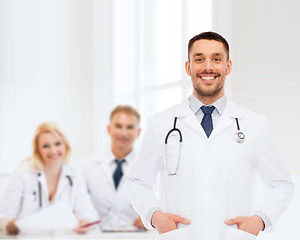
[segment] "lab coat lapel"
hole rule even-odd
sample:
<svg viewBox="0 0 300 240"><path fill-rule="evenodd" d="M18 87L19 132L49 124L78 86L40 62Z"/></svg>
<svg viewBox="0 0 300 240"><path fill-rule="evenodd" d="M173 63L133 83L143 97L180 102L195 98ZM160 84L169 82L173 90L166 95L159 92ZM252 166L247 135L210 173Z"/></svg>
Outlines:
<svg viewBox="0 0 300 240"><path fill-rule="evenodd" d="M111 150L111 146L108 148L107 149L105 162L103 168L106 175L107 181L108 182L110 186L109 186L112 190L113 192L115 188L113 178L113 173L110 166L111 162L112 161L116 158L115 157Z"/></svg>
<svg viewBox="0 0 300 240"><path fill-rule="evenodd" d="M40 183L41 187L41 192L42 193L38 193L42 195L37 197L41 197L42 203L43 208L46 204L48 205L48 199L49 199L47 183L45 173L42 171L36 173L38 177L38 183ZM45 204L45 200L47 200L47 203L46 203ZM46 196L46 198L42 197L45 196ZM39 192L39 188L38 191Z"/></svg>
<svg viewBox="0 0 300 240"><path fill-rule="evenodd" d="M124 183L125 183L126 179L130 173L130 169L131 169L133 164L132 163L134 160L136 155L136 151L135 148L125 157L125 161L126 160L128 165L126 170L123 169L123 175L119 185L118 189L122 188Z"/></svg>
<svg viewBox="0 0 300 240"><path fill-rule="evenodd" d="M235 118L242 118L242 112L241 112L239 107L232 102L230 101L228 101L225 109L219 120L215 126L210 136L209 140L211 140L226 129L233 124L237 124L235 122Z"/></svg>
<svg viewBox="0 0 300 240"><path fill-rule="evenodd" d="M110 164L114 157L110 149L111 149L111 146L107 146L106 149L107 150L103 152L99 152L95 157L96 159L95 164L96 162L97 173L95 173L99 175L99 179L101 178L103 182L103 179L108 185L109 183L109 187L114 186Z"/></svg>
<svg viewBox="0 0 300 240"><path fill-rule="evenodd" d="M117 208L117 192L115 189L113 178L113 172L112 172L110 164L111 164L111 161L113 161L115 157L111 150L111 146L110 146L106 148L106 150L105 159L102 159L101 172L101 174L104 174L105 182L107 183L106 190L108 196L106 196L106 199L109 200L112 209Z"/></svg>
<svg viewBox="0 0 300 240"><path fill-rule="evenodd" d="M233 124L235 124L235 118L242 118L243 116L242 110L239 106L234 103L230 101L228 101L225 109L219 120L215 126L209 138L208 139L209 141ZM175 117L183 118L183 122L198 132L206 139L207 139L205 132L202 127L198 120L190 108L189 104L189 100L188 99L183 102L184 103L179 104L175 110Z"/></svg>
<svg viewBox="0 0 300 240"><path fill-rule="evenodd" d="M73 175L70 169L67 167L63 165L62 167L62 171L60 177L58 186L57 191L55 195L55 200L57 200L61 194L66 190L63 190L67 187L70 187L70 182L68 178L69 177L70 177L72 182L73 178Z"/></svg>
<svg viewBox="0 0 300 240"><path fill-rule="evenodd" d="M198 120L190 108L189 104L189 100L188 99L183 102L184 103L179 104L175 110L175 117L183 118L183 122L187 125L203 135L205 137L206 137L205 133L203 129Z"/></svg>

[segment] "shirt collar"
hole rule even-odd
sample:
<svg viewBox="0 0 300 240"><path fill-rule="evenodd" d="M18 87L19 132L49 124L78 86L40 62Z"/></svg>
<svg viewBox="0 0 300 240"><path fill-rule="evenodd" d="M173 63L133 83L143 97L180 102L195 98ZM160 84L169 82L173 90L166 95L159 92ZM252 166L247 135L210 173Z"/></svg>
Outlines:
<svg viewBox="0 0 300 240"><path fill-rule="evenodd" d="M192 94L189 99L189 105L193 113L196 115L196 114L204 104L193 94ZM227 98L224 94L222 97L213 103L209 105L209 106L213 105L218 112L220 116L221 115L222 115L225 109L227 101Z"/></svg>
<svg viewBox="0 0 300 240"><path fill-rule="evenodd" d="M133 149L128 155L123 158L124 159L126 160L125 163L131 162L132 159L134 159L135 152L134 147ZM111 150L111 149L110 147L109 155L110 163L113 164L116 158Z"/></svg>

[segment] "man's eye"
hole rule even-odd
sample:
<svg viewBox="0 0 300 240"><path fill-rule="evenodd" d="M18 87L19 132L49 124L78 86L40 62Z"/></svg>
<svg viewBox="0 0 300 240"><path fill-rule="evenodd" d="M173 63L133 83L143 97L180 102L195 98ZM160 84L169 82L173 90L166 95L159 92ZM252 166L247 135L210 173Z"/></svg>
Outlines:
<svg viewBox="0 0 300 240"><path fill-rule="evenodd" d="M200 62L204 60L200 58L199 59L195 59L196 62Z"/></svg>
<svg viewBox="0 0 300 240"><path fill-rule="evenodd" d="M217 62L221 61L221 59L217 58L215 58L214 61Z"/></svg>

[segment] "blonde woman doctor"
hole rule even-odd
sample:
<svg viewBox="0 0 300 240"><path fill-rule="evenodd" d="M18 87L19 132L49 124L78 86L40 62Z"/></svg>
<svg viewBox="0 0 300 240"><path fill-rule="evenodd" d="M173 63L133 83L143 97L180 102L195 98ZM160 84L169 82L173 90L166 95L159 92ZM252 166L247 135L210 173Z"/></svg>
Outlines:
<svg viewBox="0 0 300 240"><path fill-rule="evenodd" d="M16 220L30 215L48 207L60 201L65 200L69 202L78 221L78 227L73 230L78 233L85 233L89 228L80 227L89 222L97 219L97 215L89 198L83 178L75 171L67 165L71 153L71 149L67 139L55 123L45 122L38 126L35 133L33 141L33 151L32 156L18 166L12 175L4 192L0 200L0 230L5 231L11 234L18 234L19 230L15 223Z"/></svg>

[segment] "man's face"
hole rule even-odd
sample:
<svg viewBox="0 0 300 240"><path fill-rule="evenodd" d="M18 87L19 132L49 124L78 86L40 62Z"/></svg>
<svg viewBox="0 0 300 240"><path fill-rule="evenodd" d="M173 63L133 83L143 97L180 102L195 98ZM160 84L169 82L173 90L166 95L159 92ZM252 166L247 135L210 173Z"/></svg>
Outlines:
<svg viewBox="0 0 300 240"><path fill-rule="evenodd" d="M131 150L133 146L134 142L139 135L141 130L139 127L139 123L137 118L135 115L126 113L124 112L117 112L112 118L110 123L107 127L108 134L110 135L112 143L112 148L115 148L121 150Z"/></svg>
<svg viewBox="0 0 300 240"><path fill-rule="evenodd" d="M194 94L198 99L208 98L214 101L218 99L224 95L224 84L226 76L230 74L232 66L231 60L227 60L228 56L222 43L214 40L206 40L202 39L195 42L190 50L189 61L186 62L185 66L187 74L191 76L193 87Z"/></svg>

